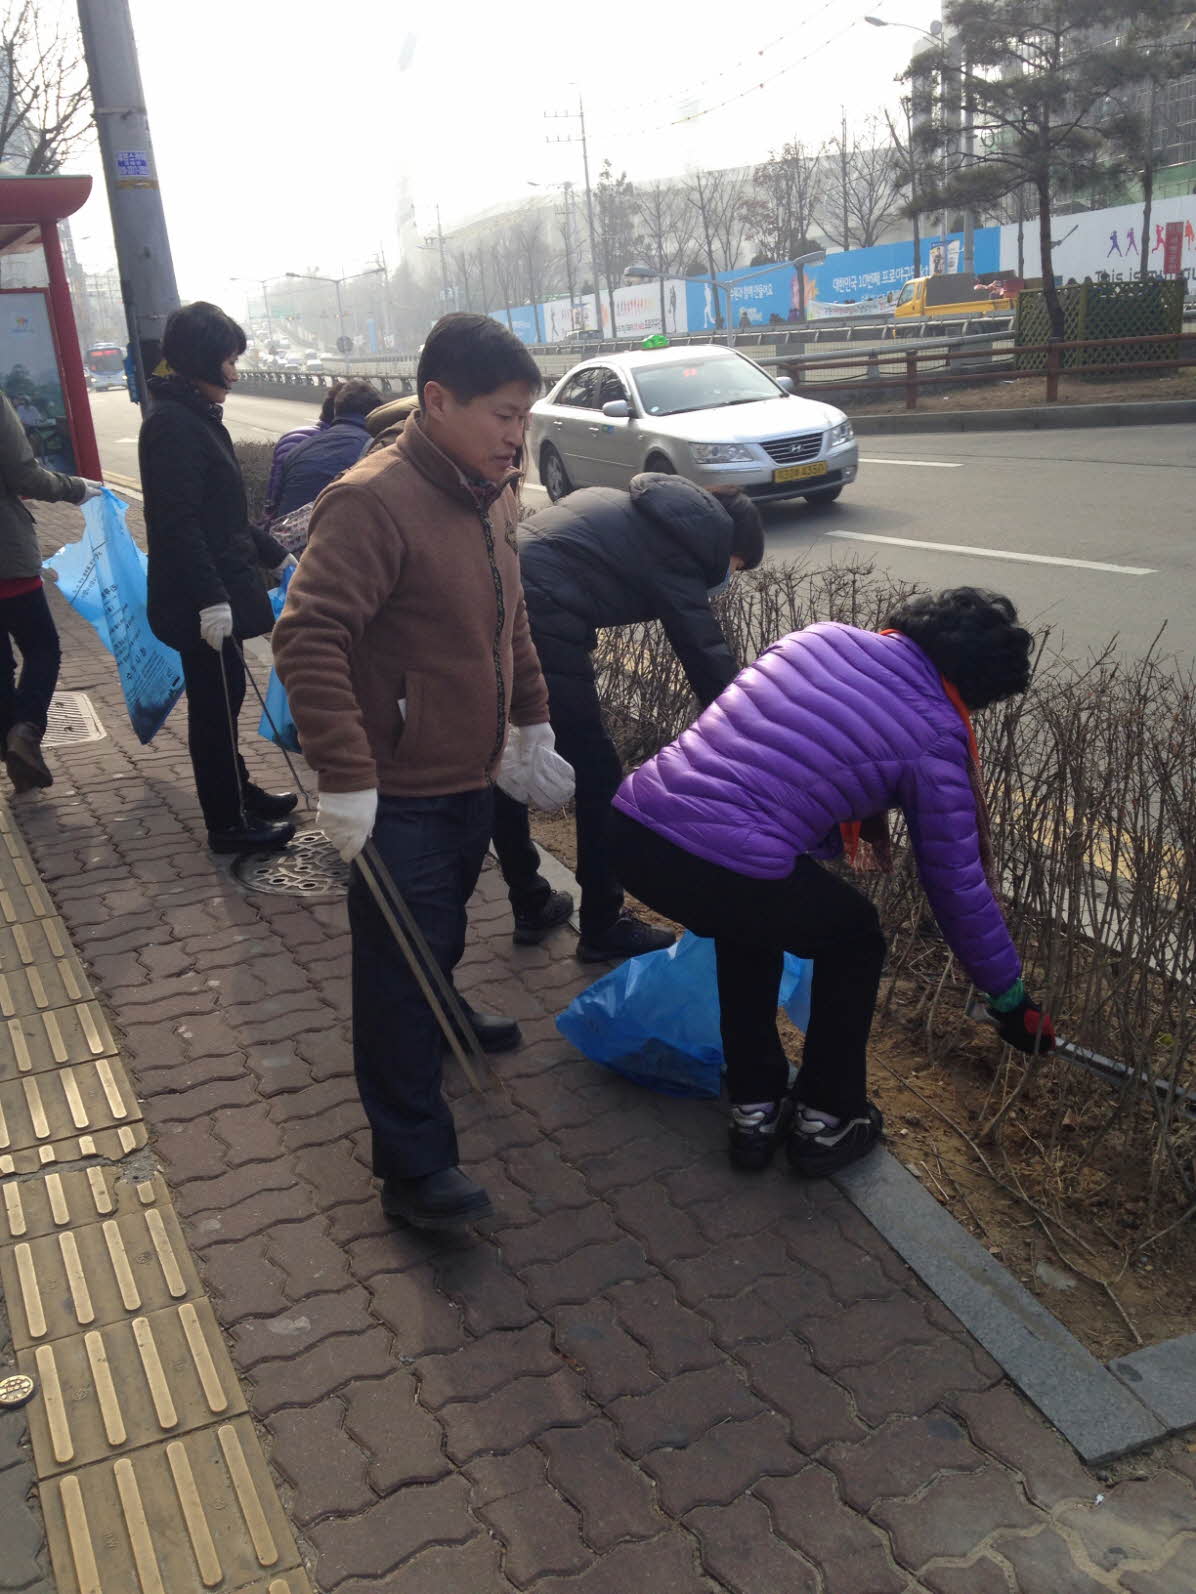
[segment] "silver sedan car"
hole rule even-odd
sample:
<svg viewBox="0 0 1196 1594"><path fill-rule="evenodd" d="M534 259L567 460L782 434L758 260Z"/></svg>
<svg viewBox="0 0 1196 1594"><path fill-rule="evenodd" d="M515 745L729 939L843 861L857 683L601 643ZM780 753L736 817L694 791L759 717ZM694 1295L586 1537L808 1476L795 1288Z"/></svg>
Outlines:
<svg viewBox="0 0 1196 1594"><path fill-rule="evenodd" d="M677 473L704 487L735 485L757 500L803 497L813 504L833 501L858 472L858 452L851 423L839 408L795 395L787 378L776 380L740 352L714 344L622 353L594 358L576 366L532 409L528 451L553 502L580 486L605 485L626 488L634 474L645 471Z"/></svg>

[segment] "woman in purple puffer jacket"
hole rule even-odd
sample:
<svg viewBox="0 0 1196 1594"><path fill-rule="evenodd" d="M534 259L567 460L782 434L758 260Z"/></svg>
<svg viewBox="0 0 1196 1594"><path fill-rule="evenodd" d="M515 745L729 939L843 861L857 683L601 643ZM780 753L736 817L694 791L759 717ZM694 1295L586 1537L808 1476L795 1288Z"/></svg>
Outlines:
<svg viewBox="0 0 1196 1594"><path fill-rule="evenodd" d="M987 823L968 713L1025 691L1029 681L1031 639L1008 598L966 587L904 600L879 633L823 622L786 636L745 669L683 735L627 778L615 799L611 837L620 878L640 901L715 942L731 1119L728 1151L736 1166L762 1169L785 1138L790 1162L799 1175L822 1177L863 1155L881 1137L883 1118L866 1096L866 1047L886 950L875 908L862 893L817 862L865 840L887 862L887 809L902 809L921 879L946 940L976 986L988 995L990 1015L1005 1040L1026 1052L1049 1051L1055 1042L1050 1020L1023 990L1020 962L993 893ZM793 1090L776 1026L776 997L785 949L814 960L812 1002L801 1070Z"/></svg>

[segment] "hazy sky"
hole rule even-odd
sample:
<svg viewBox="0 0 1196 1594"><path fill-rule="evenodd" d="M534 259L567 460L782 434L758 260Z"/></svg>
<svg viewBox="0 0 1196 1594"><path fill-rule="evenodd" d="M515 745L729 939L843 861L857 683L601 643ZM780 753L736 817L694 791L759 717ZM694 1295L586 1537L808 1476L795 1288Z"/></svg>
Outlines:
<svg viewBox="0 0 1196 1594"><path fill-rule="evenodd" d="M855 127L901 92L894 81L918 41L908 29L865 26L864 11L926 28L938 8L929 0L808 0L739 6L708 0L638 0L600 6L531 0L507 8L465 0L411 7L398 0L203 0L131 0L147 103L181 294L223 299L236 314L246 291L229 280L311 269L339 275L372 263L380 244L392 265L398 253L399 189L405 174L421 233L433 230L438 202L445 231L488 206L533 195L529 182L581 181L581 146L546 141L576 131L576 123L545 118L585 97L593 179L607 156L634 180L705 166L749 164L792 137L816 144L838 131L841 106ZM113 260L102 182L74 225L79 254L90 269ZM101 175L96 156L76 163Z"/></svg>

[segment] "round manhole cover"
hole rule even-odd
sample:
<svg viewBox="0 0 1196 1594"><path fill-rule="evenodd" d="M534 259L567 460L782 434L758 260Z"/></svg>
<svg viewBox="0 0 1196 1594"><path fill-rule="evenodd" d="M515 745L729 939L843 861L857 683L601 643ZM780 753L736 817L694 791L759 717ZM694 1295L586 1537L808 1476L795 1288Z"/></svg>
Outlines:
<svg viewBox="0 0 1196 1594"><path fill-rule="evenodd" d="M234 865L234 874L248 889L262 893L314 899L344 895L348 887L349 868L320 830L310 830L299 833L285 850L242 854Z"/></svg>

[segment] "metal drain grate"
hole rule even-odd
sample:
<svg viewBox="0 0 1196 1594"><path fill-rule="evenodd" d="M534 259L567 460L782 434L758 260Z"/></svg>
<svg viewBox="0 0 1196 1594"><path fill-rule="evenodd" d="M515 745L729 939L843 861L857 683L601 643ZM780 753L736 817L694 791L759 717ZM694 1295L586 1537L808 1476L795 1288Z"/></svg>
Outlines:
<svg viewBox="0 0 1196 1594"><path fill-rule="evenodd" d="M42 746L51 747L69 746L97 741L104 738L107 734L95 711L87 694L80 692L59 692L52 697L47 718L47 729Z"/></svg>
<svg viewBox="0 0 1196 1594"><path fill-rule="evenodd" d="M322 831L311 830L299 833L285 851L251 853L240 856L234 865L233 873L247 889L263 893L312 899L345 895L347 891L349 868L326 838Z"/></svg>

